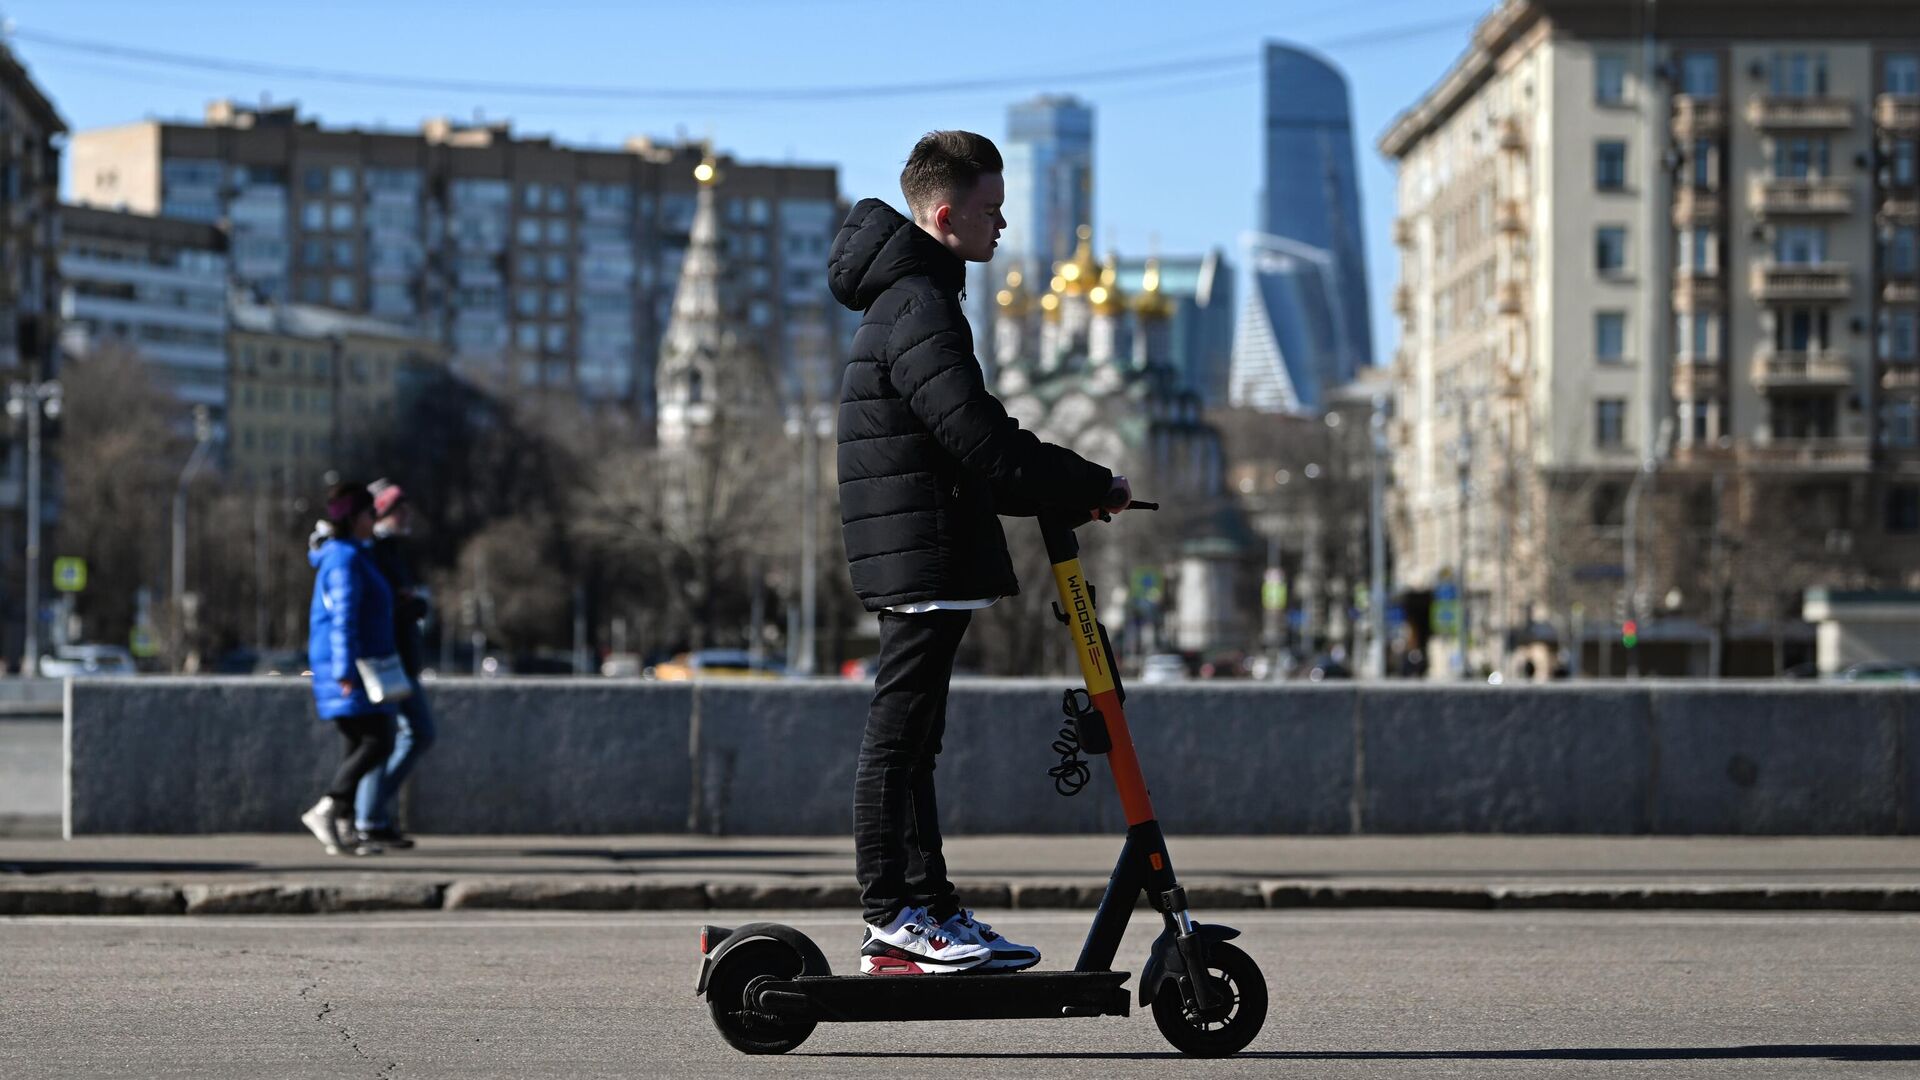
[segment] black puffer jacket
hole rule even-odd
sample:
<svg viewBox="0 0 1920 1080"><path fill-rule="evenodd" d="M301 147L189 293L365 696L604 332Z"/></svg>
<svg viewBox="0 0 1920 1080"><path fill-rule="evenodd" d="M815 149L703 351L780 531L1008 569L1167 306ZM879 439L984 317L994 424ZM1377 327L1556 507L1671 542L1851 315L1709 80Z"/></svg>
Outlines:
<svg viewBox="0 0 1920 1080"><path fill-rule="evenodd" d="M836 236L829 264L830 289L844 306L865 313L844 372L839 413L838 462L843 531L853 585L868 611L917 601L974 599L1013 595L1019 590L997 514L1032 515L1048 510L1083 513L1102 503L1113 481L1110 471L1020 428L986 387L959 300L966 268L961 259L880 199L867 199L856 205Z"/></svg>

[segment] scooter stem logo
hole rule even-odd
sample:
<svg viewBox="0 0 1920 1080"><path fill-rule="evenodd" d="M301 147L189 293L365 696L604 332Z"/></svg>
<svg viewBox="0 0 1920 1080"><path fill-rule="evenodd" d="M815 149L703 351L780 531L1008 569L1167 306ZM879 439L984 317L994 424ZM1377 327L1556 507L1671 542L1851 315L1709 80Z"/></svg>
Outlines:
<svg viewBox="0 0 1920 1080"><path fill-rule="evenodd" d="M1069 610L1069 622L1076 635L1082 670L1089 694L1098 694L1114 689L1112 677L1105 664L1106 653L1101 640L1096 614L1076 558L1055 567L1056 580L1063 601Z"/></svg>

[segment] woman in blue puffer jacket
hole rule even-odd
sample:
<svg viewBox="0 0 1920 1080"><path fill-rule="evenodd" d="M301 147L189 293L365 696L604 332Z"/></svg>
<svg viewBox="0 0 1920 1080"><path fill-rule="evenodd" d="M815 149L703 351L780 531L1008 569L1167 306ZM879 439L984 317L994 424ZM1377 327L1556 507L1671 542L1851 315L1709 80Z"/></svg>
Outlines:
<svg viewBox="0 0 1920 1080"><path fill-rule="evenodd" d="M308 555L317 572L310 614L309 657L317 714L336 725L346 740L346 752L324 797L300 818L330 853L377 854L382 848L359 837L353 826L354 793L361 777L385 761L392 749L394 704L371 702L355 664L396 654L392 592L365 547L374 527L374 499L362 484L335 484L328 492L326 513L333 535Z"/></svg>

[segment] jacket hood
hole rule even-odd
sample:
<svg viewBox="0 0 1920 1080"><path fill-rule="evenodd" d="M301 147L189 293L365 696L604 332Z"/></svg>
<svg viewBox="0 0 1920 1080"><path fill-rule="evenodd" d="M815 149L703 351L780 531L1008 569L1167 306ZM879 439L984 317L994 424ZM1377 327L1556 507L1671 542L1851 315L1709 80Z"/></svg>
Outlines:
<svg viewBox="0 0 1920 1080"><path fill-rule="evenodd" d="M883 200L869 198L856 204L836 235L829 261L829 284L834 297L850 310L863 311L899 279L924 274L939 283L958 290L965 284L965 262Z"/></svg>
<svg viewBox="0 0 1920 1080"><path fill-rule="evenodd" d="M310 565L316 569L320 568L326 561L344 556L354 545L350 542L335 537L329 539L317 547L309 550L308 555Z"/></svg>

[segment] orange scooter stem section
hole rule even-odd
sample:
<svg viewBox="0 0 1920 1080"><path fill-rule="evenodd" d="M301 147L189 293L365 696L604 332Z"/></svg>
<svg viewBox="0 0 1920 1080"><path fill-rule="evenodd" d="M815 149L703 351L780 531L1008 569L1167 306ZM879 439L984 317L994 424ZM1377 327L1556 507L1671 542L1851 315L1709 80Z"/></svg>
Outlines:
<svg viewBox="0 0 1920 1080"><path fill-rule="evenodd" d="M1107 755L1128 825L1135 826L1157 819L1117 690L1111 690L1092 698L1093 702L1104 718L1112 746Z"/></svg>

